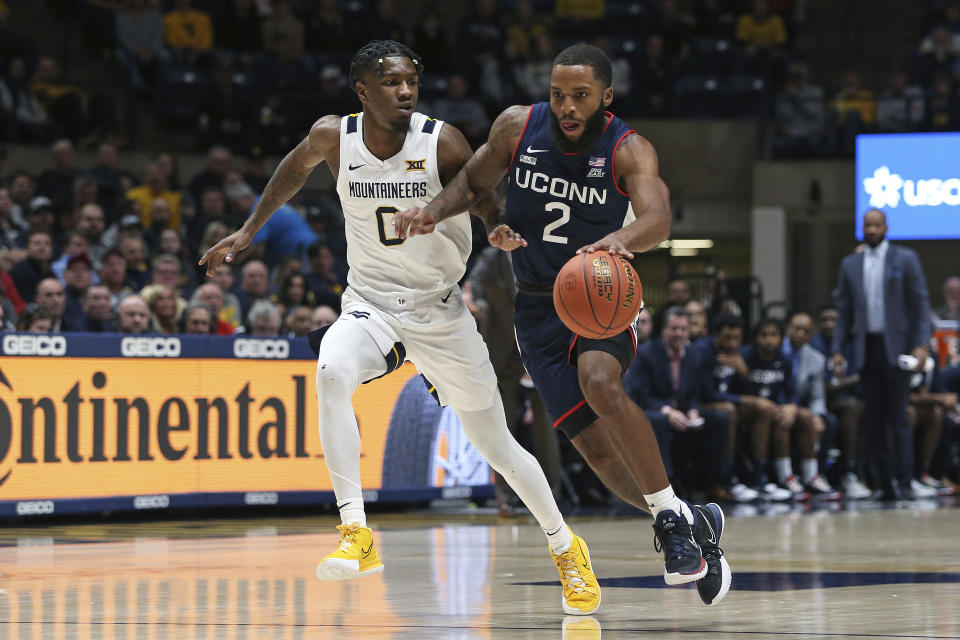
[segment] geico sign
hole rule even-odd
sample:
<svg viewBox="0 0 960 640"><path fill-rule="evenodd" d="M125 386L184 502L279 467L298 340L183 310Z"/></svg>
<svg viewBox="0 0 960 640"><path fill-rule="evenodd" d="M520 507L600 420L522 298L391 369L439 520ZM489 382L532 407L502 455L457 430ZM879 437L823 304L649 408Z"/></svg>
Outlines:
<svg viewBox="0 0 960 640"><path fill-rule="evenodd" d="M157 358L170 357L179 357L181 352L181 341L177 338L149 337L126 337L121 340L121 352L123 357L153 357Z"/></svg>
<svg viewBox="0 0 960 640"><path fill-rule="evenodd" d="M42 515L54 513L55 507L53 501L47 500L39 501L23 501L17 502L16 507L17 515Z"/></svg>
<svg viewBox="0 0 960 640"><path fill-rule="evenodd" d="M235 339L233 347L234 357L241 358L280 359L285 359L289 358L289 343L284 340L277 340L239 339Z"/></svg>
<svg viewBox="0 0 960 640"><path fill-rule="evenodd" d="M161 509L169 507L170 503L170 499L168 495L162 494L156 495L136 496L133 501L133 505L135 509Z"/></svg>
<svg viewBox="0 0 960 640"><path fill-rule="evenodd" d="M11 334L3 337L3 351L5 355L62 356L66 354L67 342L63 336L31 335L21 335Z"/></svg>
<svg viewBox="0 0 960 640"><path fill-rule="evenodd" d="M244 495L244 504L249 505L275 505L279 503L279 496L277 492L246 492Z"/></svg>

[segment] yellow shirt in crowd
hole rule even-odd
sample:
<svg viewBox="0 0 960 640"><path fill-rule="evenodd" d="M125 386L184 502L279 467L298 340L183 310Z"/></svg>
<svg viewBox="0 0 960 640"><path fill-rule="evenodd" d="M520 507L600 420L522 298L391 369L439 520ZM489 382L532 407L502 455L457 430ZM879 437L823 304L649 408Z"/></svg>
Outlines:
<svg viewBox="0 0 960 640"><path fill-rule="evenodd" d="M784 44L788 38L782 17L776 14L770 15L764 20L758 21L754 15L749 13L740 16L737 23L736 39L747 44L752 44L760 48L767 48Z"/></svg>
<svg viewBox="0 0 960 640"><path fill-rule="evenodd" d="M136 203L139 211L141 221L145 227L149 227L151 223L151 208L153 200L159 197L167 200L171 213L171 218L167 228L179 230L181 222L181 205L182 193L166 190L154 191L147 185L142 185L129 190L126 194L126 198Z"/></svg>
<svg viewBox="0 0 960 640"><path fill-rule="evenodd" d="M194 9L185 11L174 11L164 15L164 22L165 38L168 45L175 48L183 48L199 50L211 50L213 42L212 22L208 13Z"/></svg>
<svg viewBox="0 0 960 640"><path fill-rule="evenodd" d="M604 0L557 0L554 12L555 16L562 19L574 18L591 19L599 19L605 17L605 4Z"/></svg>

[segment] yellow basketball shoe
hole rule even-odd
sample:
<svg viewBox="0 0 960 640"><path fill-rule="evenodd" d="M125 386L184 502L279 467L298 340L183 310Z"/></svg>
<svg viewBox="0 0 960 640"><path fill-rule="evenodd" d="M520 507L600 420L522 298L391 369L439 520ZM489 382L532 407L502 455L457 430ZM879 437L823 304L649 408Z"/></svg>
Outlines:
<svg viewBox="0 0 960 640"><path fill-rule="evenodd" d="M562 586L562 605L565 612L572 615L588 615L597 610L601 601L601 593L597 579L592 569L588 548L583 540L571 532L572 540L570 550L559 555L551 553L560 575Z"/></svg>
<svg viewBox="0 0 960 640"><path fill-rule="evenodd" d="M354 524L336 526L340 533L339 545L336 551L326 556L318 565L316 571L317 577L322 580L345 580L382 572L384 567L378 556L374 543L371 529Z"/></svg>

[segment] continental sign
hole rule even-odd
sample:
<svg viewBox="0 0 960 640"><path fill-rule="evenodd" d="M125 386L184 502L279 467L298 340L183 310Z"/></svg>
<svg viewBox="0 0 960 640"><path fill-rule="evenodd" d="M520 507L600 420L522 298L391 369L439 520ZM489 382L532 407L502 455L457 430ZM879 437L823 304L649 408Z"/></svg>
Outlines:
<svg viewBox="0 0 960 640"><path fill-rule="evenodd" d="M92 509L152 509L205 504L267 505L288 502L314 502L332 499L332 489L319 440L314 359L304 341L208 338L129 338L98 336L5 334L0 341L5 356L0 361L0 514L37 515ZM437 406L410 364L357 390L353 402L361 432L361 478L368 500L471 496L475 485L489 485L489 468L478 475L469 450L450 444L462 442L462 433L451 411ZM115 357L92 357L98 351ZM109 498L113 502L89 502Z"/></svg>

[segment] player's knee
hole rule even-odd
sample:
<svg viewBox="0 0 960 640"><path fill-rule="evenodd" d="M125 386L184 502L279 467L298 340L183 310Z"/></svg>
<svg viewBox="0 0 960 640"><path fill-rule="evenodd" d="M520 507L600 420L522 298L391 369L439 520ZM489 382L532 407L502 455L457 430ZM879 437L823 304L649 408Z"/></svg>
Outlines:
<svg viewBox="0 0 960 640"><path fill-rule="evenodd" d="M325 361L318 361L316 376L316 387L318 395L321 399L332 395L347 392L349 396L356 385L352 374L344 364L333 360Z"/></svg>

